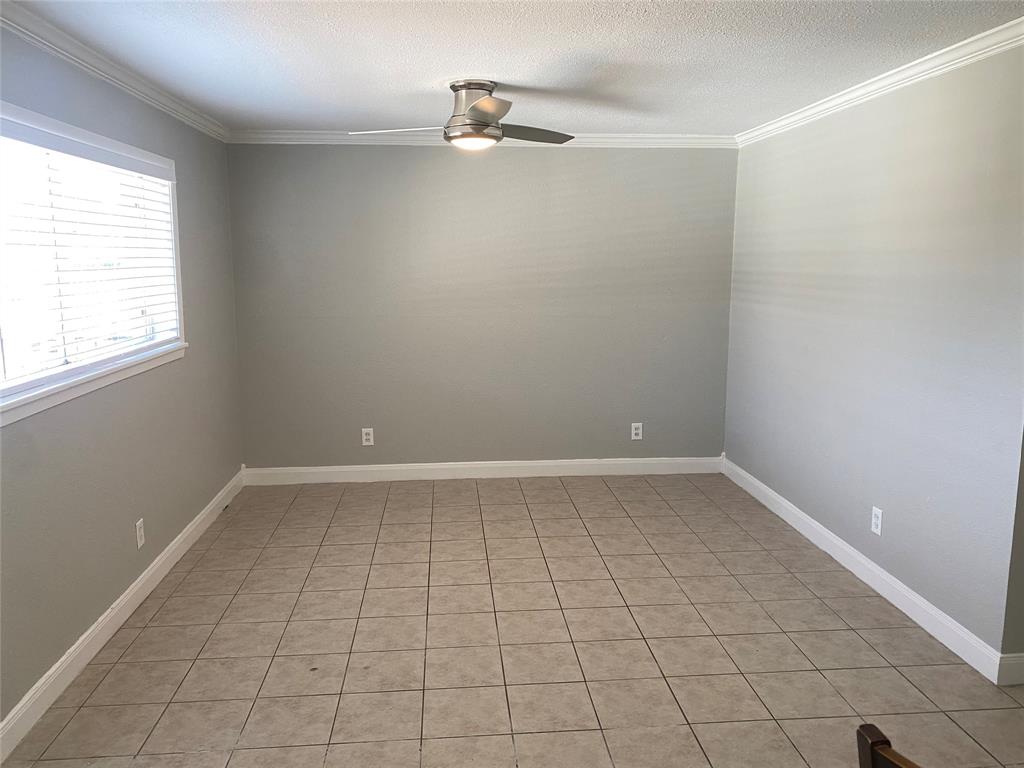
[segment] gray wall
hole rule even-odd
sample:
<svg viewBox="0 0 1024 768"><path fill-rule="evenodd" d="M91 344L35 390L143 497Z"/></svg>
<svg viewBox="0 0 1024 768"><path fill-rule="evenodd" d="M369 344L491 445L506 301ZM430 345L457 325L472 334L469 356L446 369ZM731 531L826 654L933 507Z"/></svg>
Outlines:
<svg viewBox="0 0 1024 768"><path fill-rule="evenodd" d="M498 149L481 155L461 154L449 147L231 146L229 156L245 430L245 462L251 466L300 466L435 461L660 456L718 456L722 451L730 268L736 152L731 150ZM360 447L361 426L375 427L376 447ZM631 421L645 422L644 441L631 442L628 433Z"/></svg>
<svg viewBox="0 0 1024 768"><path fill-rule="evenodd" d="M184 358L39 413L2 429L2 597L2 709L3 715L108 607L239 469L241 458L237 401L237 359L228 219L225 146L158 111L3 31L0 92L4 100L170 158L176 161L185 325L190 346ZM135 548L134 521L145 517L147 541L141 552Z"/></svg>
<svg viewBox="0 0 1024 768"><path fill-rule="evenodd" d="M1003 653L1024 653L1024 461L1022 461L1017 486L1016 512L1010 568L1007 587L1006 612L1003 635Z"/></svg>
<svg viewBox="0 0 1024 768"><path fill-rule="evenodd" d="M1023 49L1018 48L740 149L728 377L726 452L729 457L993 646L1001 647L1022 432L1022 137ZM872 504L884 510L883 536L868 531Z"/></svg>

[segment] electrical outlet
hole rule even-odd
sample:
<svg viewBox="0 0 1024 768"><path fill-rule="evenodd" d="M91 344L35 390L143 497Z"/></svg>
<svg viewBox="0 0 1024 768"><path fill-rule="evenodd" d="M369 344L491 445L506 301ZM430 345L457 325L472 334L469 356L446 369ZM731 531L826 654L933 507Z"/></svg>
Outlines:
<svg viewBox="0 0 1024 768"><path fill-rule="evenodd" d="M137 544L137 548L141 549L145 542L144 519L139 519L135 524Z"/></svg>
<svg viewBox="0 0 1024 768"><path fill-rule="evenodd" d="M631 428L631 440L643 440L643 423L632 423Z"/></svg>
<svg viewBox="0 0 1024 768"><path fill-rule="evenodd" d="M882 510L876 507L872 507L871 528L871 532L877 535L881 536L882 526Z"/></svg>
<svg viewBox="0 0 1024 768"><path fill-rule="evenodd" d="M362 446L374 446L374 433L373 428L369 427L365 427L361 429L362 439Z"/></svg>

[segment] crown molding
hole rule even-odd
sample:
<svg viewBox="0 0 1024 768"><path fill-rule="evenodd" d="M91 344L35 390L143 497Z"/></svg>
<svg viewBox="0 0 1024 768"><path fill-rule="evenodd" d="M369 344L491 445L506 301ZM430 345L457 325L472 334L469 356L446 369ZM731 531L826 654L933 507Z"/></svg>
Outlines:
<svg viewBox="0 0 1024 768"><path fill-rule="evenodd" d="M222 141L227 140L228 130L223 124L104 56L33 13L20 4L10 0L0 3L0 25L40 48L78 66L89 73L118 87L146 103L163 111L196 129Z"/></svg>
<svg viewBox="0 0 1024 768"><path fill-rule="evenodd" d="M1024 44L1024 21L1022 17L980 34L737 135L635 134L577 134L573 142L565 145L548 145L510 140L500 143L502 147L537 148L560 146L567 148L704 148L735 149L800 126L897 89L950 71ZM319 144L372 146L443 146L437 136L430 133L402 133L352 136L342 131L288 130L230 130L223 124L92 49L12 0L4 0L0 5L0 25L40 48L70 62L195 128L224 142L240 144Z"/></svg>
<svg viewBox="0 0 1024 768"><path fill-rule="evenodd" d="M18 2L7 0L0 4L0 25L40 48L76 65L90 74L114 85L148 104L221 141L242 144L314 144L380 146L444 146L443 141L435 134L429 132L363 135L351 135L343 131L292 130L230 130L223 124L106 57L30 11ZM554 146L628 148L714 148L737 149L736 139L729 135L637 134L579 134L569 145L550 145L528 142L509 141L501 143L501 147L542 148Z"/></svg>
<svg viewBox="0 0 1024 768"><path fill-rule="evenodd" d="M236 144L289 144L387 146L422 146L443 147L445 142L440 138L439 133L426 132L410 133L394 133L350 135L343 131L273 130L249 130L231 131L226 141ZM577 134L572 142L564 145L556 145L510 140L502 142L497 146L507 148L548 148L552 147L573 148L597 147L610 148L714 148L737 149L735 137L728 135L640 134Z"/></svg>
<svg viewBox="0 0 1024 768"><path fill-rule="evenodd" d="M815 120L920 81L939 75L1024 44L1024 16L900 67L800 109L736 135L738 146L742 147Z"/></svg>

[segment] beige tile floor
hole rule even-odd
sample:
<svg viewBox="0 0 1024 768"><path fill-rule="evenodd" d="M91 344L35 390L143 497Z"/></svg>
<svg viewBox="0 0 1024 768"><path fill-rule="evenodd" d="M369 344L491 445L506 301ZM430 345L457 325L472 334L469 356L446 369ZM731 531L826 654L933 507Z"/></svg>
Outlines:
<svg viewBox="0 0 1024 768"><path fill-rule="evenodd" d="M855 767L855 727L870 720L925 768L959 768L1024 764L1024 688L1001 689L987 682L878 595L720 474L683 476L544 478L246 487L11 755L9 766L180 768L405 768L508 767L532 768Z"/></svg>

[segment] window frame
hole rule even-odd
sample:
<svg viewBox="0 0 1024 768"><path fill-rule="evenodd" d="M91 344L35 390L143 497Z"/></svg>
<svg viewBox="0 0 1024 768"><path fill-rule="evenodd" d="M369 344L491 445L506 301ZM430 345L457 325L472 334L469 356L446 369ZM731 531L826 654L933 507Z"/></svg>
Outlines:
<svg viewBox="0 0 1024 768"><path fill-rule="evenodd" d="M170 201L178 328L177 337L128 350L109 357L48 372L34 379L0 389L0 427L9 424L114 383L182 358L187 347L182 290L182 279L175 165L173 160L85 130L0 100L0 134L7 135L7 124L48 135L65 146L79 145L84 151L77 156L110 165L103 157L117 156L138 164L153 166L162 169L170 186ZM32 140L13 135L14 139L34 145ZM66 154L77 154L72 151L58 149Z"/></svg>

